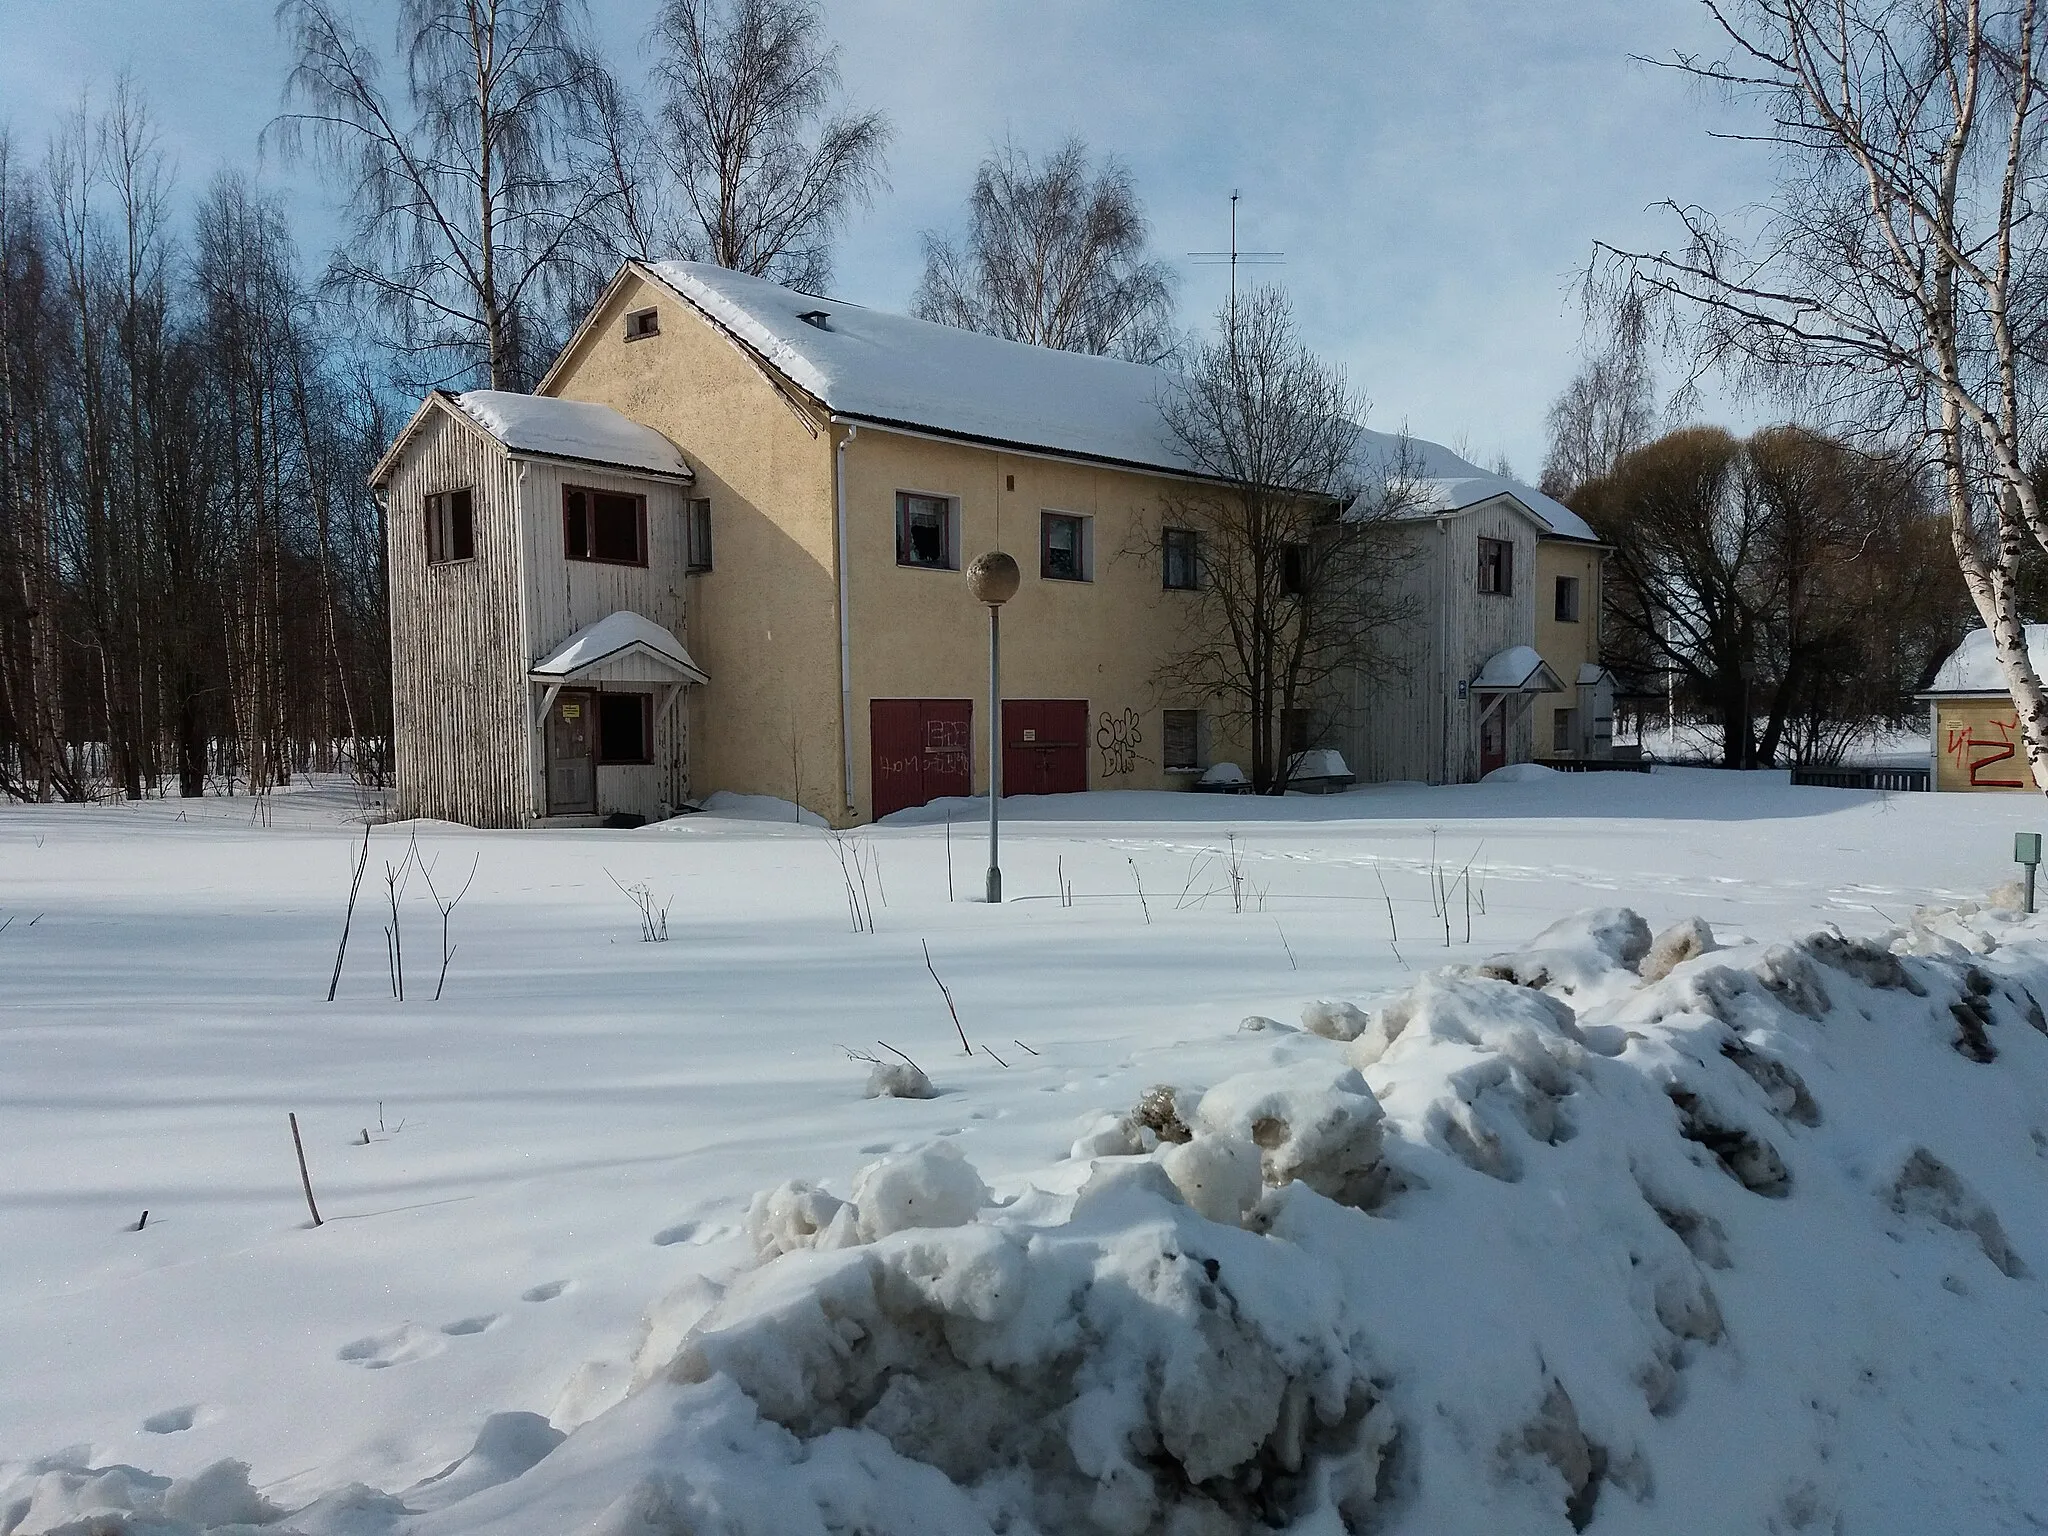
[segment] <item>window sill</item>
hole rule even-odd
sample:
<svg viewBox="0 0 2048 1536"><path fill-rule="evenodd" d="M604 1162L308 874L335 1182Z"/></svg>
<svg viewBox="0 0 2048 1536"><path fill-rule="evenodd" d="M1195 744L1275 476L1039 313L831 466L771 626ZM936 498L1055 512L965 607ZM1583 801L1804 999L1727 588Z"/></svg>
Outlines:
<svg viewBox="0 0 2048 1536"><path fill-rule="evenodd" d="M658 338L662 333L658 330L627 334L622 338L627 344Z"/></svg>
<svg viewBox="0 0 2048 1536"><path fill-rule="evenodd" d="M476 564L477 556L473 556L438 560L430 559L425 563L428 570L433 570L472 565Z"/></svg>
<svg viewBox="0 0 2048 1536"><path fill-rule="evenodd" d="M1066 585L1085 585L1092 584L1092 577L1084 576L1059 576L1041 572L1041 581L1055 582Z"/></svg>
<svg viewBox="0 0 2048 1536"><path fill-rule="evenodd" d="M957 574L960 568L956 565L941 565L904 561L900 559L896 562L896 568L903 570L913 570L944 574Z"/></svg>
<svg viewBox="0 0 2048 1536"><path fill-rule="evenodd" d="M1206 772L1206 768L1195 766L1168 766L1163 771L1170 776L1197 777Z"/></svg>
<svg viewBox="0 0 2048 1536"><path fill-rule="evenodd" d="M649 569L649 563L646 559L624 560L566 555L565 560L572 565L592 564L635 569Z"/></svg>

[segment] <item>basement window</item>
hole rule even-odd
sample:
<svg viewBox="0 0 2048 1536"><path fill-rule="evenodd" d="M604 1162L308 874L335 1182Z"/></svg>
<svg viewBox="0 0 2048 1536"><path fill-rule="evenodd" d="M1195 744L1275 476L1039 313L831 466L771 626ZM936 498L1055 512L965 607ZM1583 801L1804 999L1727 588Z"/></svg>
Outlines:
<svg viewBox="0 0 2048 1536"><path fill-rule="evenodd" d="M1169 710L1164 711L1163 754L1165 770L1170 773L1197 772L1201 771L1200 752L1200 712L1196 710Z"/></svg>
<svg viewBox="0 0 2048 1536"><path fill-rule="evenodd" d="M427 495L425 499L425 525L428 564L439 564L470 560L474 557L472 489L466 487Z"/></svg>
<svg viewBox="0 0 2048 1536"><path fill-rule="evenodd" d="M644 693L603 693L598 696L598 763L606 765L639 765L652 762L652 695Z"/></svg>
<svg viewBox="0 0 2048 1536"><path fill-rule="evenodd" d="M1576 749L1576 711L1569 708L1561 708L1553 711L1553 754L1561 756L1572 755Z"/></svg>
<svg viewBox="0 0 2048 1536"><path fill-rule="evenodd" d="M626 317L625 340L631 341L659 335L658 309L647 308L630 313Z"/></svg>
<svg viewBox="0 0 2048 1536"><path fill-rule="evenodd" d="M565 555L569 560L642 566L647 565L645 498L639 495L569 486L564 490L564 523Z"/></svg>

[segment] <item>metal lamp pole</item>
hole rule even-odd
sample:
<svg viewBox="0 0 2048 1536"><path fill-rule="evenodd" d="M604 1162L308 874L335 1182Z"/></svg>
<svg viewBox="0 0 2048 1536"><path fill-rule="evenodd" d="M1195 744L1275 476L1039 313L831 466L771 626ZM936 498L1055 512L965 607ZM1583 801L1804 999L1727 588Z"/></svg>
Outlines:
<svg viewBox="0 0 2048 1536"><path fill-rule="evenodd" d="M1006 553L995 551L976 557L966 572L972 596L987 606L989 615L989 711L987 731L989 770L989 851L984 900L998 905L1003 899L998 853L1001 776L1000 606L1017 592L1022 577L1016 561Z"/></svg>

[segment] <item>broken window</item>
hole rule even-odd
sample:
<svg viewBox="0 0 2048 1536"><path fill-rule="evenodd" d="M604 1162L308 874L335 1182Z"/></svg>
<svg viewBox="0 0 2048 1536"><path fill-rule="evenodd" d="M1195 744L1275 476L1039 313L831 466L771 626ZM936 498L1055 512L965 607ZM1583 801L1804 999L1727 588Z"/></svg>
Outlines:
<svg viewBox="0 0 2048 1536"><path fill-rule="evenodd" d="M954 569L953 503L950 498L899 491L897 495L897 564L932 569Z"/></svg>
<svg viewBox="0 0 2048 1536"><path fill-rule="evenodd" d="M564 492L565 555L568 559L645 566L647 562L645 531L645 497L631 494L572 487Z"/></svg>
<svg viewBox="0 0 2048 1536"><path fill-rule="evenodd" d="M466 487L427 495L425 499L427 561L432 564L469 560L474 557L472 489Z"/></svg>

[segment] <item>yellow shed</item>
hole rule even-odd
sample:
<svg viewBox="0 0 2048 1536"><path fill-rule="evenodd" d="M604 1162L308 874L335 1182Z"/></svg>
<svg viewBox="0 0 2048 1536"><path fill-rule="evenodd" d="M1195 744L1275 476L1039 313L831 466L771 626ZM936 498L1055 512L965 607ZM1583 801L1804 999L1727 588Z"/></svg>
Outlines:
<svg viewBox="0 0 2048 1536"><path fill-rule="evenodd" d="M1929 688L1915 697L1929 704L1933 787L1939 791L2031 790L2017 710L2004 682L1987 628L1971 631L1942 664ZM2048 669L2048 624L2027 625L2027 649L2037 673Z"/></svg>

